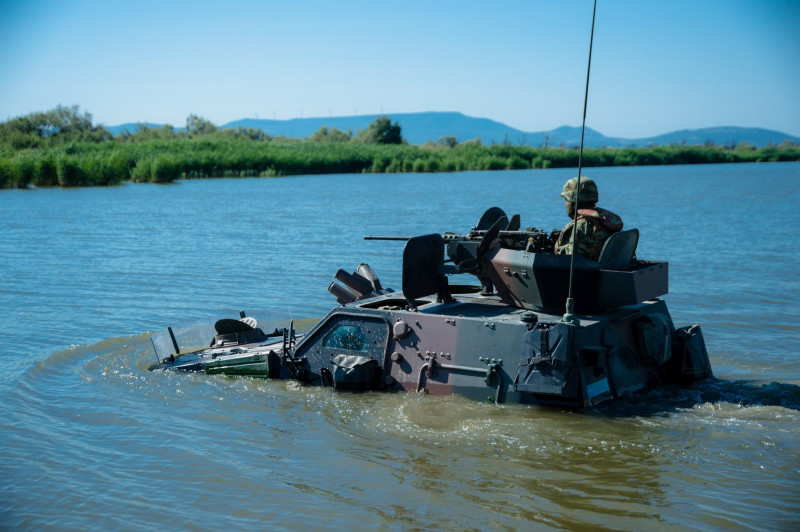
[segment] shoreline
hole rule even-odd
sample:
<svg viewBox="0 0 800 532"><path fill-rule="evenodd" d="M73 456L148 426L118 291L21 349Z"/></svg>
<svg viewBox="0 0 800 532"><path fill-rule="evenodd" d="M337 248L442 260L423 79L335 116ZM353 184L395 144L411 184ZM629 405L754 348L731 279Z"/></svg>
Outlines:
<svg viewBox="0 0 800 532"><path fill-rule="evenodd" d="M386 145L357 142L325 142L296 139L257 140L216 136L199 136L193 138L161 139L133 142L110 140L102 142L73 142L21 150L0 149L0 189L22 188L108 186L128 181L135 183L170 183L179 179L292 176L303 175L426 173L562 168L578 167L579 149L563 147L534 148L525 146L499 145L484 146L476 140L454 145L428 143L424 146L404 144ZM757 148L744 144L734 147L706 146L655 146L643 148L588 148L583 151L583 168L800 161L800 147L794 144Z"/></svg>

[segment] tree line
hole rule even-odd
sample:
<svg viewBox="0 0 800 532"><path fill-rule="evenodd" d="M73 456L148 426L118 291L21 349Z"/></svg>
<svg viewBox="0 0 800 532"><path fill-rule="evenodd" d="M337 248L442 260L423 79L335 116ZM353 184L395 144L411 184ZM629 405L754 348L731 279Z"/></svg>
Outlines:
<svg viewBox="0 0 800 532"><path fill-rule="evenodd" d="M365 130L354 132L323 127L307 139L275 137L253 128L222 129L202 117L190 115L183 131L168 125L154 128L140 123L134 132L126 131L115 137L103 127L93 125L91 113L81 113L79 107L57 107L51 111L31 114L0 123L0 188L38 186L84 186L115 185L124 181L165 183L184 178L279 176L307 174L427 172L578 167L579 148L514 146L506 144L484 145L480 139L461 142L451 135L422 146L409 144L403 139L401 126L384 116L378 118ZM583 150L583 167L789 161L800 161L800 146L789 144L759 148L742 144L734 147L704 146L656 146L644 148L593 148Z"/></svg>

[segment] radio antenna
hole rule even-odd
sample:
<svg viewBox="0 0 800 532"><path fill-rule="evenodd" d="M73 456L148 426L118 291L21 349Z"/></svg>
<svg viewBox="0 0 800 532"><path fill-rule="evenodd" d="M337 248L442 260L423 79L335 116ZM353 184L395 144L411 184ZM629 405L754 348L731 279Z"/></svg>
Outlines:
<svg viewBox="0 0 800 532"><path fill-rule="evenodd" d="M591 29L589 53L587 70L583 116L579 154L577 186L574 200L573 224L571 238L571 246L572 250L570 264L569 285L565 313L562 319L563 322L575 324L579 324L579 319L574 313L573 287L574 269L574 262L577 240L576 232L581 181L582 165L582 158L584 146L584 140L590 75L593 40L597 0L594 0L593 13Z"/></svg>

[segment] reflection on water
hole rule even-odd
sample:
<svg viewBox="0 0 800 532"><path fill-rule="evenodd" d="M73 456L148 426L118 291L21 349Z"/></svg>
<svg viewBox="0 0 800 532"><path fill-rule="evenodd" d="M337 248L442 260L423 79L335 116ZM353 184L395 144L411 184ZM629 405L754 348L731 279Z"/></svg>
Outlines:
<svg viewBox="0 0 800 532"><path fill-rule="evenodd" d="M705 202L700 215L696 198L724 175L726 201L748 196L750 212L787 220L800 195L795 183L800 164L670 168L592 169L604 204L642 232L641 256L671 260L669 307L677 323L702 322L717 378L686 388L664 388L585 412L514 405L489 405L460 398L407 394L341 394L292 382L146 371L156 359L148 332L246 313L266 322L323 315L334 302L324 290L337 268L353 269L366 259L387 286L399 286L396 261L402 246L359 241L363 233L410 234L467 229L489 203L523 215L523 224L549 228L563 225L557 191L572 171L535 171L396 177L392 183L369 176L318 176L280 180L227 180L190 182L164 187L130 185L102 190L3 191L0 195L0 226L9 237L1 243L0 292L4 309L2 402L5 407L0 426L5 461L0 462L0 526L18 529L304 528L542 530L794 529L800 490L800 360L797 356L799 283L793 278L798 251L777 252L770 238L732 247L743 227L732 223L725 202ZM333 217L330 183L360 201ZM786 206L760 190L766 186L788 192ZM694 227L703 222L716 236L698 243ZM418 193L419 201L397 196L398 183ZM464 195L460 202L440 195L444 187ZM555 191L542 195L508 194L513 190ZM775 227L775 238L789 238L789 228Z"/></svg>

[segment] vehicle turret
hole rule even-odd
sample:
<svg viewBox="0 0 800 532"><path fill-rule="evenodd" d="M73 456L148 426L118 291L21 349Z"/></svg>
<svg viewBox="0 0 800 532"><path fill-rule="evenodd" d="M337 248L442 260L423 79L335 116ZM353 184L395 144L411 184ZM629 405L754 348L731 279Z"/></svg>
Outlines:
<svg viewBox="0 0 800 532"><path fill-rule="evenodd" d="M541 312L556 313L564 310L568 290L571 256L553 254L553 244L559 232L532 228L519 230L519 215L515 215L510 222L501 208L493 207L486 211L477 225L465 234L445 233L408 238L403 255L403 291L411 308L418 297L436 293L443 302L450 299L446 275L472 274L481 281L483 295L490 295L495 290L502 301L512 306ZM636 260L635 255L639 234L637 228L616 233L607 240L597 262L578 255L574 257L574 287L575 311L581 313L595 313L627 305L632 305L663 296L668 293L668 262ZM381 239L385 237L364 237L368 239ZM404 237L387 237L395 240Z"/></svg>

